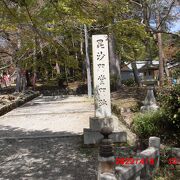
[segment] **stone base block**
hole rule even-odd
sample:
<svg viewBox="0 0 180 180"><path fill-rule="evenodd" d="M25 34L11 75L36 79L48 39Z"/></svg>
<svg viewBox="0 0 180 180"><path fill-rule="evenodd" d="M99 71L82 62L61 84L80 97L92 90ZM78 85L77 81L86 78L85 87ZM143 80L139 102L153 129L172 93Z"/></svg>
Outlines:
<svg viewBox="0 0 180 180"><path fill-rule="evenodd" d="M90 129L95 130L95 131L98 130L100 131L103 127L107 126L108 127L112 127L114 130L113 123L113 118L109 117L110 118L104 118L94 117L90 117L89 121L90 125Z"/></svg>
<svg viewBox="0 0 180 180"><path fill-rule="evenodd" d="M159 107L155 104L151 105L146 105L141 107L140 111L142 112L151 111L155 111L159 109Z"/></svg>
<svg viewBox="0 0 180 180"><path fill-rule="evenodd" d="M103 138L103 135L97 130L88 129L84 129L84 144L87 145L99 144ZM123 132L114 132L109 136L115 144L116 143L127 142L127 133L122 131Z"/></svg>

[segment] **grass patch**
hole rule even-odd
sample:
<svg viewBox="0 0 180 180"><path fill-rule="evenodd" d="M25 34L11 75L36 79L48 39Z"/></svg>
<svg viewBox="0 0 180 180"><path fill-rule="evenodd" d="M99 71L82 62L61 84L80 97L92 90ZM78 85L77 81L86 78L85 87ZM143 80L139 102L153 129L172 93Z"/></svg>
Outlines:
<svg viewBox="0 0 180 180"><path fill-rule="evenodd" d="M164 129L166 127L164 127L166 123L166 115L164 111L163 110L159 110L157 111L153 111L145 113L146 114L140 113L136 114L134 118L133 119L133 125L132 127L133 129L140 137L147 138L151 136L159 135Z"/></svg>

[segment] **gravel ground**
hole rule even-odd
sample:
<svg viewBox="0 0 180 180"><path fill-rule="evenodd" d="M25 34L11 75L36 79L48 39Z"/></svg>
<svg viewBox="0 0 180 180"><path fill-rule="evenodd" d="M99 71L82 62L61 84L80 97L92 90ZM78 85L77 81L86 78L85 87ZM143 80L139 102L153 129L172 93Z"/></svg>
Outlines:
<svg viewBox="0 0 180 180"><path fill-rule="evenodd" d="M82 137L57 138L31 139L21 140L0 140L0 179L3 180L7 179L12 180L42 180L46 179L51 180L93 180L97 179L98 153L98 148L87 148L83 147L82 142Z"/></svg>

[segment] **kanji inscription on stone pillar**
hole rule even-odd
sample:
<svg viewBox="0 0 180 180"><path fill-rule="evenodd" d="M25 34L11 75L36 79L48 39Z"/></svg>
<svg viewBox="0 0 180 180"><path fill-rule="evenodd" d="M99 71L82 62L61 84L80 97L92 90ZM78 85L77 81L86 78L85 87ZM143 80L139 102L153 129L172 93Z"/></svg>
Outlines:
<svg viewBox="0 0 180 180"><path fill-rule="evenodd" d="M111 115L111 107L110 92L110 88L109 69L109 62L108 43L108 35L94 35L92 36L93 56L93 65L94 85L94 90L95 110L95 116L103 118L104 117L110 117Z"/></svg>

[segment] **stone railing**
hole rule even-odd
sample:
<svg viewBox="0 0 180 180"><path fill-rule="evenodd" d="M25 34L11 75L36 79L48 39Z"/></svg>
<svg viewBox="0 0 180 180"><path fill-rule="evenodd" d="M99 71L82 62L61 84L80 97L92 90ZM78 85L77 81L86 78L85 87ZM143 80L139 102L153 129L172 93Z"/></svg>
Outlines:
<svg viewBox="0 0 180 180"><path fill-rule="evenodd" d="M108 137L109 133L110 135L110 131L107 127L100 132L104 135L104 138L100 146L99 159L98 176L98 180L138 180L142 179L145 180L152 179L152 178L155 174L155 173L159 166L160 154L160 138L156 137L150 137L149 140L149 147L143 151L139 153L136 157L132 158L128 158L128 163L126 157L126 161L120 163L122 165L116 165L114 164L118 164L117 160L118 158L117 157L115 162L115 156L113 155L112 146L112 142Z"/></svg>

